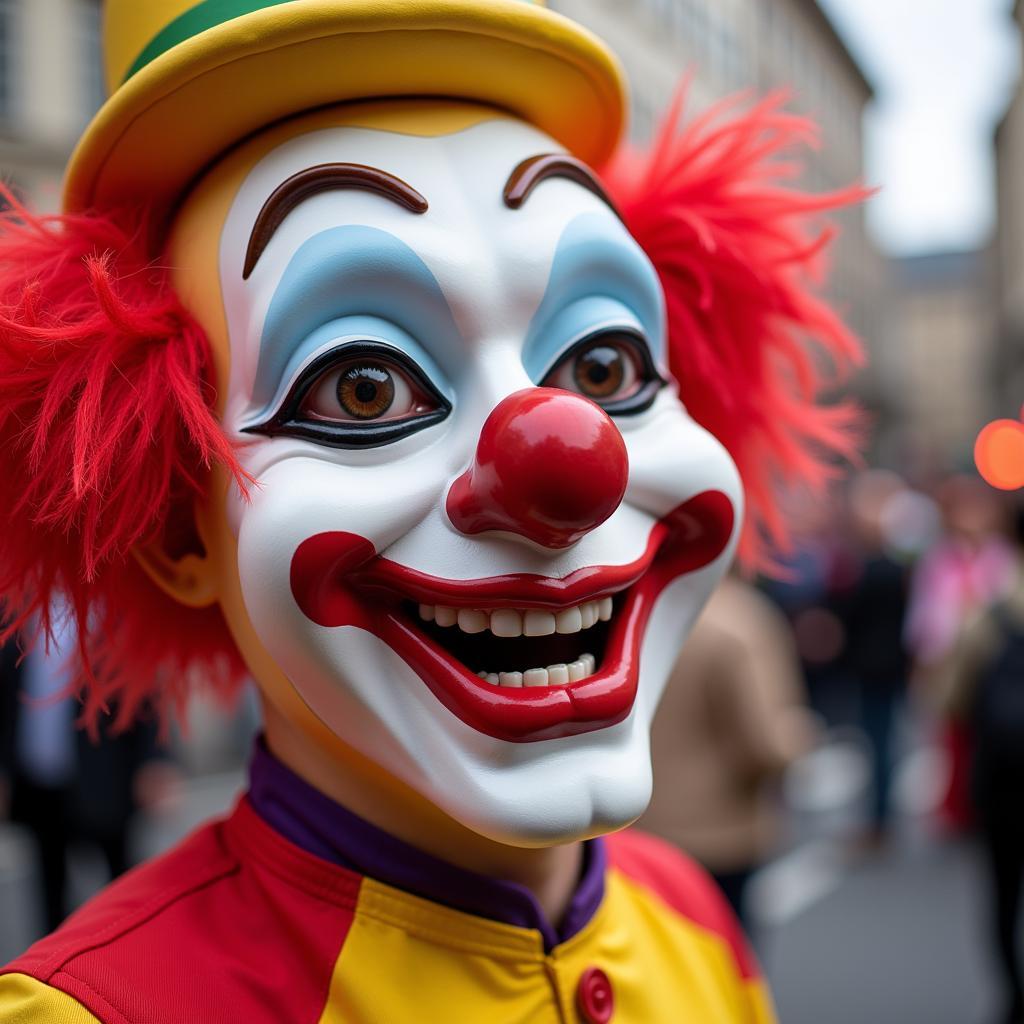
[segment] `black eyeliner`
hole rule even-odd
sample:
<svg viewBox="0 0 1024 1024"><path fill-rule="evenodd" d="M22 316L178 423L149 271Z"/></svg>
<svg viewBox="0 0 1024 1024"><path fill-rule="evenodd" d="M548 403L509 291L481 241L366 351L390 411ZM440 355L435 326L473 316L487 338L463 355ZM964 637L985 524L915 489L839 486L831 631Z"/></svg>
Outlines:
<svg viewBox="0 0 1024 1024"><path fill-rule="evenodd" d="M367 340L363 342L352 342L324 352L305 368L294 383L277 411L262 423L243 428L241 432L272 437L290 436L312 441L332 448L354 450L387 445L445 420L453 407L413 360L398 348L381 342ZM361 358L384 359L399 366L438 407L427 412L392 421L336 422L314 420L301 416L301 408L309 393L327 371L342 364Z"/></svg>

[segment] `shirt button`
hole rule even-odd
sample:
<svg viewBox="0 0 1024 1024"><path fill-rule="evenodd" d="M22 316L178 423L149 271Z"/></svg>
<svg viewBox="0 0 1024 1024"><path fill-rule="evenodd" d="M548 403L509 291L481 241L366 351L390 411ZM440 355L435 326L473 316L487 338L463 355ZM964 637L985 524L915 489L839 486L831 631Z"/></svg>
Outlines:
<svg viewBox="0 0 1024 1024"><path fill-rule="evenodd" d="M577 1005L580 1015L587 1024L608 1024L612 1019L614 1011L614 996L610 980L605 972L599 968L592 967L585 970L580 979L577 991Z"/></svg>

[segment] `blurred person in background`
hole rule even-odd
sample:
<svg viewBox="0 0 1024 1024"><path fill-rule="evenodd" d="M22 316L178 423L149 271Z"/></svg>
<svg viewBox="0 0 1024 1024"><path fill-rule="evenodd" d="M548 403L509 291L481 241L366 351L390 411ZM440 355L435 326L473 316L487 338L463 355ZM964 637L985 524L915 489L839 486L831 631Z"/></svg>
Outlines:
<svg viewBox="0 0 1024 1024"><path fill-rule="evenodd" d="M995 601L968 624L943 668L943 701L949 714L971 732L973 739L970 793L983 844L991 894L993 932L1006 1003L1005 1022L1024 1023L1024 978L1022 974L1018 924L1024 878L1024 501L1017 506L1015 519L1016 551L1009 564L1014 579L1008 595Z"/></svg>
<svg viewBox="0 0 1024 1024"><path fill-rule="evenodd" d="M817 718L805 708L800 670L787 621L764 595L734 574L727 577L708 603L669 679L652 731L654 795L640 826L665 838L702 862L711 872L746 927L750 926L744 899L748 880L776 849L780 828L779 802L773 786L788 765L812 748L818 735Z"/></svg>
<svg viewBox="0 0 1024 1024"><path fill-rule="evenodd" d="M65 662L77 639L73 628L57 610L55 642L33 648L25 658L13 642L0 650L0 820L6 817L26 828L34 842L42 922L47 932L57 928L71 910L67 888L68 855L73 845L87 843L99 849L112 879L130 867L129 828L137 811L165 809L176 801L181 778L168 752L159 745L155 721L142 722L120 733L103 724L97 741L76 727L78 705L74 698L61 695L67 685Z"/></svg>
<svg viewBox="0 0 1024 1024"><path fill-rule="evenodd" d="M978 478L961 474L943 481L936 494L943 521L943 536L920 560L913 575L905 634L907 646L914 660L913 683L925 700L934 703L942 687L943 665L954 648L965 624L984 608L1010 591L1014 578L1014 551L1005 536L1004 509L998 494ZM942 741L950 767L949 782L941 810L942 824L951 831L960 832L971 823L968 779L970 759L970 737L960 721L948 718L942 725Z"/></svg>
<svg viewBox="0 0 1024 1024"><path fill-rule="evenodd" d="M877 842L884 838L890 819L890 798L895 759L894 728L905 691L909 661L902 641L907 605L907 577L905 567L891 555L887 532L887 511L906 486L896 474L878 469L862 473L852 481L849 493L849 554L845 585L836 605L843 630L843 660L858 693L861 724L871 749L873 789L869 841Z"/></svg>
<svg viewBox="0 0 1024 1024"><path fill-rule="evenodd" d="M842 508L829 496L809 502L804 496L789 495L785 508L796 524L794 532L795 546L781 561L781 570L775 577L761 580L761 589L781 610L789 622L810 705L831 726L849 724L857 715L857 699L843 660L845 633L836 606L836 594L850 579L848 547L836 525L842 514Z"/></svg>

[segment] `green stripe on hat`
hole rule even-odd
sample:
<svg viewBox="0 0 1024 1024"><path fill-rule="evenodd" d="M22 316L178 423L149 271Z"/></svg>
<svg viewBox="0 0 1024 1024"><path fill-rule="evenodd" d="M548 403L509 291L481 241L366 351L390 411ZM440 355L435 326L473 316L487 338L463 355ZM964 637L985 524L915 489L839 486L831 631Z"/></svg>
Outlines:
<svg viewBox="0 0 1024 1024"><path fill-rule="evenodd" d="M124 78L125 82L158 57L174 47L201 33L234 19L293 0L202 0L197 5L184 12L165 26L146 46L129 69Z"/></svg>
<svg viewBox="0 0 1024 1024"><path fill-rule="evenodd" d="M199 34L231 20L294 0L203 0L173 20L158 33L143 50L129 69L122 81L126 82L151 62L172 48ZM533 5L542 5L544 0L519 0Z"/></svg>

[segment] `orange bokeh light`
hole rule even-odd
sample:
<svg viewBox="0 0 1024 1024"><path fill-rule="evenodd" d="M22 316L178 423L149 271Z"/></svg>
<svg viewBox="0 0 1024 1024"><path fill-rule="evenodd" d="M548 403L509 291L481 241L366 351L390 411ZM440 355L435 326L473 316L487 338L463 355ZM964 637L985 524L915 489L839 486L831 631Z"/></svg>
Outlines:
<svg viewBox="0 0 1024 1024"><path fill-rule="evenodd" d="M992 422L981 431L975 444L975 461L980 474L991 486L1004 490L1015 490L1024 487L1024 422L1006 419Z"/></svg>

